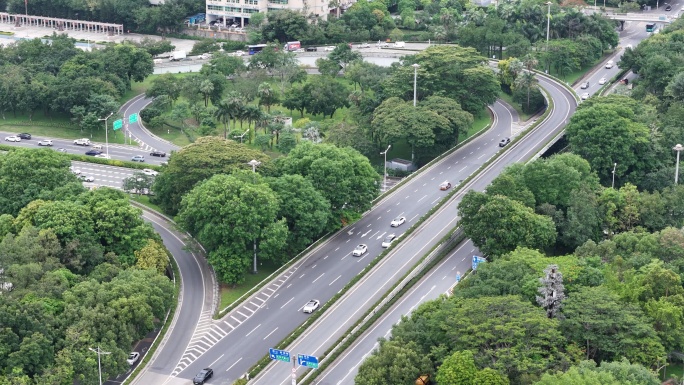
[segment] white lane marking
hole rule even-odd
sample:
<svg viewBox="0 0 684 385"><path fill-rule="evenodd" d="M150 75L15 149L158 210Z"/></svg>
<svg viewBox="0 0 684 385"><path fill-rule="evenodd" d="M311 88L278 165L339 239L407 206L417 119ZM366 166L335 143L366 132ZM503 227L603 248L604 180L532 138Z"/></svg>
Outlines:
<svg viewBox="0 0 684 385"><path fill-rule="evenodd" d="M278 330L278 327L276 327L273 331L263 338L263 340L265 340L270 336L276 331Z"/></svg>
<svg viewBox="0 0 684 385"><path fill-rule="evenodd" d="M330 286L340 278L341 278L341 275L339 276L332 281L329 285Z"/></svg>
<svg viewBox="0 0 684 385"><path fill-rule="evenodd" d="M247 337L251 334L262 325L260 324L258 325L247 334L244 336Z"/></svg>
<svg viewBox="0 0 684 385"><path fill-rule="evenodd" d="M224 356L224 354L222 354L222 355L209 365L209 367L214 366L214 364Z"/></svg>
<svg viewBox="0 0 684 385"><path fill-rule="evenodd" d="M294 298L293 296L291 299L287 301L284 305L281 306L281 310L282 309L291 302Z"/></svg>
<svg viewBox="0 0 684 385"><path fill-rule="evenodd" d="M461 172L467 168L467 166L464 166L463 168L458 171L459 172Z"/></svg>
<svg viewBox="0 0 684 385"><path fill-rule="evenodd" d="M316 282L318 280L326 274L324 273L322 274L313 281L312 280L312 284Z"/></svg>
<svg viewBox="0 0 684 385"><path fill-rule="evenodd" d="M229 371L231 369L238 363L242 360L242 357L239 359L229 367L226 371Z"/></svg>
<svg viewBox="0 0 684 385"><path fill-rule="evenodd" d="M426 195L424 195L424 196L420 198L417 202L419 202L428 196Z"/></svg>

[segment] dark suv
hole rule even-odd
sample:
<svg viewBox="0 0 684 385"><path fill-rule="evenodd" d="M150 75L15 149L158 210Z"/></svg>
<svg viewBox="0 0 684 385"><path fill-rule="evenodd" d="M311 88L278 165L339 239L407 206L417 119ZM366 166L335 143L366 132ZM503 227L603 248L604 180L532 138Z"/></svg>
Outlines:
<svg viewBox="0 0 684 385"><path fill-rule="evenodd" d="M32 137L32 135L28 133L21 133L16 135L21 139L30 140Z"/></svg>
<svg viewBox="0 0 684 385"><path fill-rule="evenodd" d="M194 377L193 382L194 385L202 385L213 376L213 370L210 368L205 368L199 373Z"/></svg>
<svg viewBox="0 0 684 385"><path fill-rule="evenodd" d="M317 47L307 47L306 50L308 52L315 52L317 51Z"/></svg>

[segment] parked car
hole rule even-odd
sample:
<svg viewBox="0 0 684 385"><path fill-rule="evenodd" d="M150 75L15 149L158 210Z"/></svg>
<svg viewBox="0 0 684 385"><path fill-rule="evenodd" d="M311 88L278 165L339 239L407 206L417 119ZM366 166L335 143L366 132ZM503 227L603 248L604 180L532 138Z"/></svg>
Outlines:
<svg viewBox="0 0 684 385"><path fill-rule="evenodd" d="M91 149L85 153L85 155L92 156L97 156L102 154L102 152L98 150Z"/></svg>
<svg viewBox="0 0 684 385"><path fill-rule="evenodd" d="M140 353L138 352L131 352L128 357L127 362L130 365L134 365L138 360L140 356Z"/></svg>
<svg viewBox="0 0 684 385"><path fill-rule="evenodd" d="M402 216L396 218L391 221L391 227L397 227L405 223L406 222L406 218Z"/></svg>
<svg viewBox="0 0 684 385"><path fill-rule="evenodd" d="M589 93L585 92L586 93L581 94L581 100L586 100L590 97Z"/></svg>
<svg viewBox="0 0 684 385"><path fill-rule="evenodd" d="M162 157L166 157L166 153L161 151L157 151L155 150L150 153L150 156Z"/></svg>
<svg viewBox="0 0 684 385"><path fill-rule="evenodd" d="M317 309L320 305L320 301L315 299L312 299L306 303L302 309L303 313L311 313Z"/></svg>
<svg viewBox="0 0 684 385"><path fill-rule="evenodd" d="M53 146L53 141L48 139L46 139L39 141L37 144L40 146Z"/></svg>
<svg viewBox="0 0 684 385"><path fill-rule="evenodd" d="M307 47L306 50L308 52L315 52L319 49L316 47Z"/></svg>
<svg viewBox="0 0 684 385"><path fill-rule="evenodd" d="M131 158L131 161L138 162L145 162L145 159L143 155L136 155Z"/></svg>
<svg viewBox="0 0 684 385"><path fill-rule="evenodd" d="M28 133L21 133L16 136L20 137L21 139L30 140L32 137L32 135Z"/></svg>
<svg viewBox="0 0 684 385"><path fill-rule="evenodd" d="M446 181L439 185L440 190L444 191L450 189L452 186L450 182Z"/></svg>
<svg viewBox="0 0 684 385"><path fill-rule="evenodd" d="M396 235L394 234L389 234L383 241L381 245L384 248L388 248L396 238Z"/></svg>
<svg viewBox="0 0 684 385"><path fill-rule="evenodd" d="M501 139L499 143L499 147L503 147L510 143L510 141L511 141L509 137L504 137L506 138Z"/></svg>
<svg viewBox="0 0 684 385"><path fill-rule="evenodd" d="M363 244L361 244L357 246L352 253L352 256L359 257L363 255L367 252L367 245Z"/></svg>
<svg viewBox="0 0 684 385"><path fill-rule="evenodd" d="M76 145L86 146L90 146L91 143L89 139L85 138L80 138L82 139L77 139L72 142Z"/></svg>
<svg viewBox="0 0 684 385"><path fill-rule="evenodd" d="M151 176L156 176L160 173L156 171L151 169L143 169L142 172L143 174Z"/></svg>
<svg viewBox="0 0 684 385"><path fill-rule="evenodd" d="M12 135L10 136L5 137L5 141L14 142L20 142L21 140L20 136Z"/></svg>
<svg viewBox="0 0 684 385"><path fill-rule="evenodd" d="M599 85L604 85L607 81L608 80L604 77L603 77L599 80L598 84L599 82Z"/></svg>
<svg viewBox="0 0 684 385"><path fill-rule="evenodd" d="M196 385L201 385L205 384L205 382L213 376L213 370L210 368L205 368L193 378L193 384Z"/></svg>
<svg viewBox="0 0 684 385"><path fill-rule="evenodd" d="M589 88L590 84L587 80L586 82L581 83L580 87L581 89L585 89Z"/></svg>

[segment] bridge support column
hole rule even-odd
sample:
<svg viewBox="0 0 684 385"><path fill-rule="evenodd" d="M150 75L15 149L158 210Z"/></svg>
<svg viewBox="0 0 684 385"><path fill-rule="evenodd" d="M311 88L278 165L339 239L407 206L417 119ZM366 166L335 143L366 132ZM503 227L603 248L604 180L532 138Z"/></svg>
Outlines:
<svg viewBox="0 0 684 385"><path fill-rule="evenodd" d="M624 27L625 21L620 21L620 30L623 31L624 31Z"/></svg>

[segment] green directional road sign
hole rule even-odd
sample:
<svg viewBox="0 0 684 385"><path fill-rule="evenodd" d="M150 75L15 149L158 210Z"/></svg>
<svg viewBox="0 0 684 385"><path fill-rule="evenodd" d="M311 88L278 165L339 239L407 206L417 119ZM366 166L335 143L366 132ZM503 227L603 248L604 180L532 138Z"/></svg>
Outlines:
<svg viewBox="0 0 684 385"><path fill-rule="evenodd" d="M119 119L113 122L113 130L118 130L122 128L123 124L123 123L122 119Z"/></svg>
<svg viewBox="0 0 684 385"><path fill-rule="evenodd" d="M138 114L136 113L134 113L129 116L129 123L134 123L138 121Z"/></svg>
<svg viewBox="0 0 684 385"><path fill-rule="evenodd" d="M281 350L270 348L269 351L269 355L270 359L275 360L286 362L290 362L290 353L289 351Z"/></svg>

